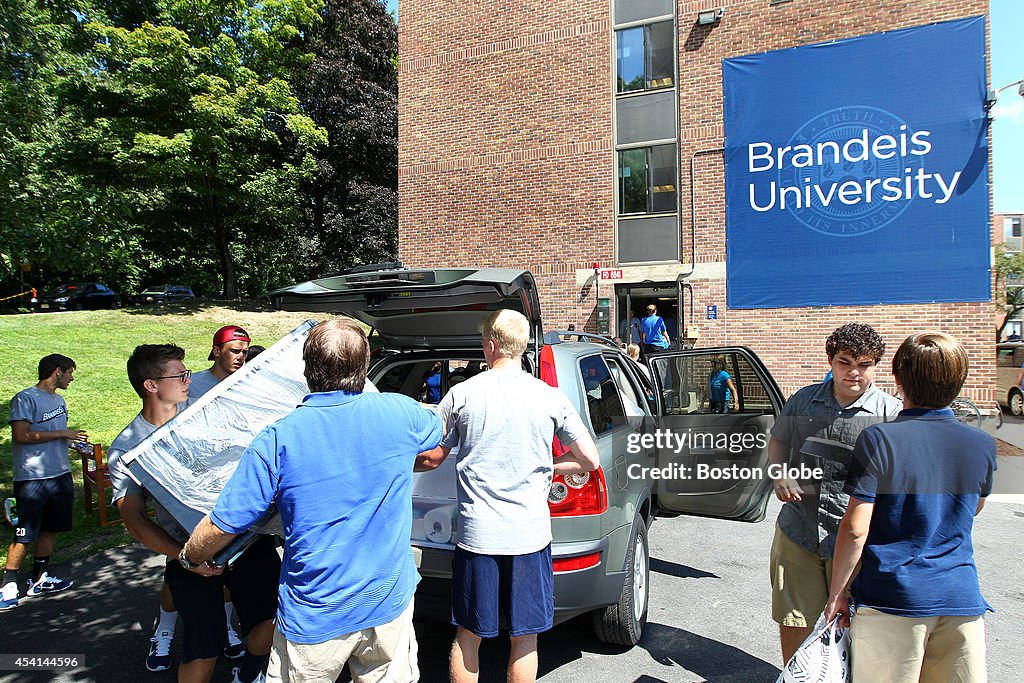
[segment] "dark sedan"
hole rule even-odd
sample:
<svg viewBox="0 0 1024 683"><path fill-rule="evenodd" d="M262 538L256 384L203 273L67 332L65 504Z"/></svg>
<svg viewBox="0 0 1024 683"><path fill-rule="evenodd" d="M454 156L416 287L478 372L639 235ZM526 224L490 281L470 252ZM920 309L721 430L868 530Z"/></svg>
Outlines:
<svg viewBox="0 0 1024 683"><path fill-rule="evenodd" d="M58 286L31 300L30 304L33 311L54 311L96 309L117 309L120 304L118 293L103 284L99 283L66 283Z"/></svg>
<svg viewBox="0 0 1024 683"><path fill-rule="evenodd" d="M194 301L196 298L190 287L183 285L160 285L147 288L135 297L133 301L135 305L155 305L162 306L168 303L188 303Z"/></svg>

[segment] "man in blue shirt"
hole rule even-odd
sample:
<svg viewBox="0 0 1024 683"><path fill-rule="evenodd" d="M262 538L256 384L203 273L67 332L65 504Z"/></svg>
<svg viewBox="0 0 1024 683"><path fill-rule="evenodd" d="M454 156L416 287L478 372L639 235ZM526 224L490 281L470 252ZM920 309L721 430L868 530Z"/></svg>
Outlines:
<svg viewBox="0 0 1024 683"><path fill-rule="evenodd" d="M904 398L904 409L893 423L870 426L858 437L845 488L851 498L838 533L826 621L838 615L849 624L849 601L846 591L859 561L860 571L851 589L858 608L851 627L853 681L903 680L981 682L986 680L983 613L992 609L981 595L972 542L973 517L980 512L990 491L997 458L994 439L980 430L957 422L949 406L967 378L968 356L961 343L944 333L925 333L910 336L893 357L893 373Z"/></svg>
<svg viewBox="0 0 1024 683"><path fill-rule="evenodd" d="M668 331L663 319L657 315L657 310L655 304L651 304L646 307L647 316L642 319L640 327L640 334L643 345L642 347L645 354L661 352L668 348L669 344Z"/></svg>
<svg viewBox="0 0 1024 683"><path fill-rule="evenodd" d="M315 675L317 679L335 680L347 661L356 681L370 675L401 683L418 679L415 637L412 626L412 598L419 579L410 548L412 520L412 474L418 453L438 447L443 434L440 418L404 395L363 393L370 349L365 335L355 322L341 317L323 322L311 331L304 345L305 376L311 392L294 412L265 429L250 444L210 515L200 522L182 552L189 564L201 563L258 520L271 503L277 504L285 534L276 632L268 672L270 682Z"/></svg>

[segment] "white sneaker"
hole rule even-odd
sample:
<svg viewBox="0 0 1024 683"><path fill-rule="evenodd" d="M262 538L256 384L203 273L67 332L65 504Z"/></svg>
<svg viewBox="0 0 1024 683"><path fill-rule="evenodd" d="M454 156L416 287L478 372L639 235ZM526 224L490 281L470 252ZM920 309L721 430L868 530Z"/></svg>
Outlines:
<svg viewBox="0 0 1024 683"><path fill-rule="evenodd" d="M170 652L173 639L173 631L165 629L156 632L150 640L150 649L146 659L146 669L152 672L158 672L166 670L170 668L171 660Z"/></svg>
<svg viewBox="0 0 1024 683"><path fill-rule="evenodd" d="M245 682L241 681L240 676L240 667L234 667L232 670L232 680L228 683L266 683L266 676L262 671L252 682Z"/></svg>
<svg viewBox="0 0 1024 683"><path fill-rule="evenodd" d="M0 611L6 611L17 607L19 603L19 593L17 583L11 580L0 589Z"/></svg>

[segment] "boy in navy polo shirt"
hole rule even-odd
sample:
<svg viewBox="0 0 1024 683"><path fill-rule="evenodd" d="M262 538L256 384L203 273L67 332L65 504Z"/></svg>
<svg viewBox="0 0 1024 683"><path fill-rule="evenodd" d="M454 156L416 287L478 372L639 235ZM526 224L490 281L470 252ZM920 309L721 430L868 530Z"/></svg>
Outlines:
<svg viewBox="0 0 1024 683"><path fill-rule="evenodd" d="M972 544L973 517L982 510L997 465L994 439L982 431L957 422L948 406L961 390L968 373L967 353L958 341L942 333L925 333L909 336L893 357L893 373L904 398L904 409L894 422L870 426L858 438L845 489L851 499L839 530L829 599L824 612L827 621L840 614L843 622L849 622L849 601L846 591L859 560L861 569L851 588L857 611L851 625L853 681L944 681L978 682L986 680L983 613L992 609L981 595Z"/></svg>

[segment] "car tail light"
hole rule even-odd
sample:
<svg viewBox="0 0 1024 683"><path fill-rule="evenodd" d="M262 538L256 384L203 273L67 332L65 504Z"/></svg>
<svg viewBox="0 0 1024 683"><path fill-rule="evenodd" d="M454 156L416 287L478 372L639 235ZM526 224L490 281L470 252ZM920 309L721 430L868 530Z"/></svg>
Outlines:
<svg viewBox="0 0 1024 683"><path fill-rule="evenodd" d="M600 514L608 510L608 499L605 479L602 469L599 468L593 472L569 475L554 475L548 498L551 517ZM539 363L540 367L540 378L550 386L557 388L558 384L552 348L549 344L541 348ZM556 460L569 450L555 437L552 444L553 456Z"/></svg>
<svg viewBox="0 0 1024 683"><path fill-rule="evenodd" d="M553 559L553 568L554 572L565 572L583 569L599 565L601 554L599 552L590 554L573 557L558 559Z"/></svg>
<svg viewBox="0 0 1024 683"><path fill-rule="evenodd" d="M554 362L552 347L549 345L544 345L541 350L540 355L540 378L550 386L558 388L557 375Z"/></svg>
<svg viewBox="0 0 1024 683"><path fill-rule="evenodd" d="M600 514L608 510L608 500L606 483L603 470L599 467L597 470L583 474L564 475L554 475L548 499L551 517Z"/></svg>
<svg viewBox="0 0 1024 683"><path fill-rule="evenodd" d="M540 364L540 378L547 384L552 387L558 388L557 375L554 362L552 347L549 345L544 345L541 350L539 362ZM568 449L564 447L555 436L552 443L553 458L557 458L563 455Z"/></svg>

